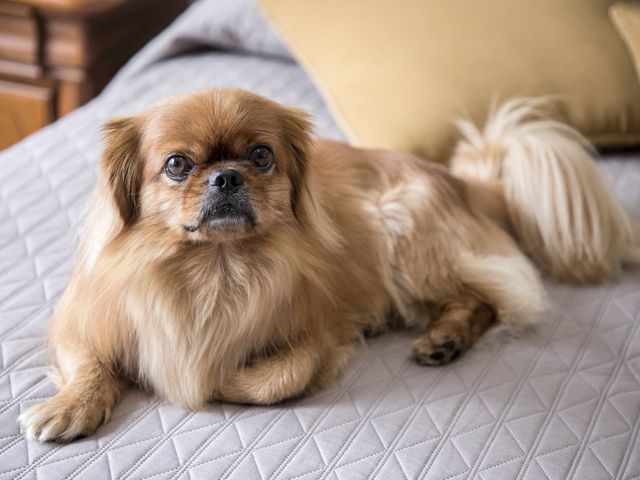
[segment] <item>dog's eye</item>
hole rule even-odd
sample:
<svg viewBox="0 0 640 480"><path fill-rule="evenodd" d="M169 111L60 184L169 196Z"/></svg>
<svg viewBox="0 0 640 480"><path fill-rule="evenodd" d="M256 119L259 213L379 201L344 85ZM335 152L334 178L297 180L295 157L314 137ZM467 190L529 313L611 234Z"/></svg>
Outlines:
<svg viewBox="0 0 640 480"><path fill-rule="evenodd" d="M175 181L180 181L184 180L193 168L193 162L189 159L183 156L179 155L173 155L168 157L165 163L165 172L169 178Z"/></svg>
<svg viewBox="0 0 640 480"><path fill-rule="evenodd" d="M273 161L273 153L269 147L263 146L257 146L252 149L249 155L249 159L258 169L262 170L266 170L272 165Z"/></svg>

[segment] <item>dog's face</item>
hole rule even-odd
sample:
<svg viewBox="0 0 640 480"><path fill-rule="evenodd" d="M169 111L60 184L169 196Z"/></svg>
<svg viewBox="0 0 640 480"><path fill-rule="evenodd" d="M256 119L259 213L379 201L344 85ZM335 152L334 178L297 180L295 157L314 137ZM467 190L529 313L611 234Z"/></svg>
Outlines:
<svg viewBox="0 0 640 480"><path fill-rule="evenodd" d="M125 226L152 229L168 229L182 239L197 241L222 241L261 234L278 223L296 221L309 141L309 123L304 114L243 91L224 89L214 89L172 98L154 106L139 116L116 120L107 125L106 145L102 167Z"/></svg>

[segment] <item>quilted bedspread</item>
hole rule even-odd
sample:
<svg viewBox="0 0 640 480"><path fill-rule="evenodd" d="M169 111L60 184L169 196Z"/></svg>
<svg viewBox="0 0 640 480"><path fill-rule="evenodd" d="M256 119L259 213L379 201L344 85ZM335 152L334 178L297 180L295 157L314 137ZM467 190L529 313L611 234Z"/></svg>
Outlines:
<svg viewBox="0 0 640 480"><path fill-rule="evenodd" d="M419 367L408 359L411 335L401 333L385 335L367 342L333 386L312 397L266 408L215 403L198 412L186 411L134 390L128 392L108 423L94 435L70 444L42 444L25 440L15 420L22 411L56 393L46 374L47 357L44 339L48 321L69 276L82 209L96 179L102 123L113 116L135 112L166 95L212 86L237 86L312 111L319 136L343 138L316 89L248 0L196 2L182 17L131 61L101 96L85 106L0 154L0 479L170 479L361 479L640 479L640 271L627 269L621 277L602 286L578 287L547 283L552 305L537 329L518 338L502 338L482 343L453 364L440 368ZM640 154L608 156L601 161L602 170L618 196L637 214L640 210Z"/></svg>

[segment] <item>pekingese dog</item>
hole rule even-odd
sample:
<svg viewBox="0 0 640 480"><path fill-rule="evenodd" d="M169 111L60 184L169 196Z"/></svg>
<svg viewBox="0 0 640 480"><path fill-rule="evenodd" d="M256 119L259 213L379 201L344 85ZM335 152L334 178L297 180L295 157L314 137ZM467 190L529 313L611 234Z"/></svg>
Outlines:
<svg viewBox="0 0 640 480"><path fill-rule="evenodd" d="M392 322L421 329L411 355L421 365L443 365L457 358L497 321L513 327L530 322L543 309L545 296L538 269L554 278L578 282L600 281L616 272L624 260L638 260L638 236L631 222L606 189L584 141L572 128L539 116L536 101L511 101L492 113L483 131L464 121L460 125L463 136L447 168L404 153L353 148L342 143L313 139L308 115L243 90L213 89L167 99L136 116L117 119L106 125L101 177L93 198L72 277L52 319L49 338L59 393L19 417L29 437L42 441L71 439L90 434L107 418L130 380L181 406L195 410L211 400L267 405L316 391L334 379L352 355L363 332L380 333Z"/></svg>

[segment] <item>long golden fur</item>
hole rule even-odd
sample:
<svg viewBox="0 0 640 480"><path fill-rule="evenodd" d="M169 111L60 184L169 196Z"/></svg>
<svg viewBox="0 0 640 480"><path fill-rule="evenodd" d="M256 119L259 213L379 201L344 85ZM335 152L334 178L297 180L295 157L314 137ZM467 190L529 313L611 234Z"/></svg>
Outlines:
<svg viewBox="0 0 640 480"><path fill-rule="evenodd" d="M525 252L549 274L572 281L601 280L613 273L624 259L638 254L638 240L626 216L607 192L578 134L564 125L536 118L532 102L509 103L494 114L484 132L463 123L465 137L452 161L453 172L419 158L395 152L358 149L339 143L312 139L306 114L240 90L214 89L168 99L137 116L114 120L106 126L101 178L93 197L74 272L53 318L49 337L59 394L20 416L28 436L41 440L67 440L92 433L107 418L129 380L142 385L171 402L194 410L211 400L268 404L315 391L333 380L350 357L363 332L379 333L393 321L422 330L411 354L420 364L439 365L455 359L497 320L514 327L532 321L544 307L544 290L537 270Z"/></svg>

